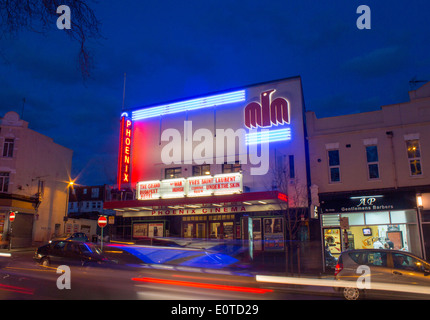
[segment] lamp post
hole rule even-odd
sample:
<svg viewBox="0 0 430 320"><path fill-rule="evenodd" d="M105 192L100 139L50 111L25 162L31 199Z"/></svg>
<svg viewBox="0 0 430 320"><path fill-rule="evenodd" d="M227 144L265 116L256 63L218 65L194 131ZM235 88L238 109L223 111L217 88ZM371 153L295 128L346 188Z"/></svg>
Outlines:
<svg viewBox="0 0 430 320"><path fill-rule="evenodd" d="M421 244L422 252L422 256L425 260L427 259L427 255L425 245L423 234L422 221L422 210L424 209L423 202L423 198L421 193L417 193L416 195L417 207L418 219L419 233Z"/></svg>
<svg viewBox="0 0 430 320"><path fill-rule="evenodd" d="M64 221L64 233L66 233L66 223L68 220L68 214L69 196L70 191L69 188L74 186L74 181L69 181L67 185L66 192L66 198L65 215L63 219Z"/></svg>

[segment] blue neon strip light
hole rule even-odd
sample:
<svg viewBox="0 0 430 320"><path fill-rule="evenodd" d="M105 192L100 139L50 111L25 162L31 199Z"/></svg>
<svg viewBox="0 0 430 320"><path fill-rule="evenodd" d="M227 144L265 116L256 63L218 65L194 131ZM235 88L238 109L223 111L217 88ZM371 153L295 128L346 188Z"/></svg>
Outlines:
<svg viewBox="0 0 430 320"><path fill-rule="evenodd" d="M132 121L139 120L164 115L205 108L227 104L238 102L245 101L245 90L238 91L227 93L189 100L174 103L166 105L162 105L153 107L146 108L138 110L132 112Z"/></svg>
<svg viewBox="0 0 430 320"><path fill-rule="evenodd" d="M278 141L291 140L291 129L289 128L284 128L286 129L273 130L269 130L254 132L247 134L246 135L246 145L274 142Z"/></svg>

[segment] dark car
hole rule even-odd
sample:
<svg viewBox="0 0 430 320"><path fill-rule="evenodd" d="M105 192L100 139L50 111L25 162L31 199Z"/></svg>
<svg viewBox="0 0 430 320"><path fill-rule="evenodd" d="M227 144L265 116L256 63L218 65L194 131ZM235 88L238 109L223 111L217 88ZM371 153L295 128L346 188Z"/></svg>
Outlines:
<svg viewBox="0 0 430 320"><path fill-rule="evenodd" d="M53 241L62 240L73 240L77 241L88 242L89 240L86 234L82 232L78 232L74 233L68 233L61 235L53 237L49 242L52 243Z"/></svg>
<svg viewBox="0 0 430 320"><path fill-rule="evenodd" d="M79 241L67 240L57 240L38 248L35 253L34 259L42 265L47 266L52 264L57 265L78 265L82 266L87 265L110 264L116 264L115 260L110 259L101 252L100 248L93 244Z"/></svg>

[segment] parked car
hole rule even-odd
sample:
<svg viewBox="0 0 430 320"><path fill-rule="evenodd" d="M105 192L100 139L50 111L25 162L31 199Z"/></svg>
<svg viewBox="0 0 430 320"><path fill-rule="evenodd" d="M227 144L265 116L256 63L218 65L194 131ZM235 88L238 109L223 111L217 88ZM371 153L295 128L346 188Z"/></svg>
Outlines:
<svg viewBox="0 0 430 320"><path fill-rule="evenodd" d="M61 235L53 237L49 242L51 243L51 242L59 240L72 240L77 241L88 242L89 240L86 234L81 232L76 232L78 233L68 233Z"/></svg>
<svg viewBox="0 0 430 320"><path fill-rule="evenodd" d="M390 285L402 285L423 286L430 289L430 264L422 259L408 252L402 251L382 249L358 249L354 250L349 250L342 252L338 259L338 262L335 268L335 276L336 280L357 281L358 278L363 275L363 272L357 272L360 266L367 266L370 276L370 284L375 283L387 284L387 293L390 289ZM347 300L356 300L363 297L367 289L358 289L357 286L339 288ZM393 294L399 293L394 290ZM406 293L398 292L403 295Z"/></svg>
<svg viewBox="0 0 430 320"><path fill-rule="evenodd" d="M115 260L110 259L102 253L100 249L95 244L71 240L57 240L40 247L36 251L34 257L35 260L42 265L47 266L52 264L57 265L80 265L80 266L92 264L96 265L99 264L116 264Z"/></svg>

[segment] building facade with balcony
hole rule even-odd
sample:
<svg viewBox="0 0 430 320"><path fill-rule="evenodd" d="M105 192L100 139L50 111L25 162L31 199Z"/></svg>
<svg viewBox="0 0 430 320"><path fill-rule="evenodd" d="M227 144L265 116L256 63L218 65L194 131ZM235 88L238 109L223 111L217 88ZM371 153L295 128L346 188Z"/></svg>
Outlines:
<svg viewBox="0 0 430 320"><path fill-rule="evenodd" d="M7 112L1 120L0 131L0 177L0 234L3 245L11 239L12 248L29 246L33 243L42 243L48 241L52 234L62 232L64 225L64 218L66 214L67 188L70 177L73 151L54 142L53 139L28 128L28 122L22 120L16 112ZM10 222L9 217L12 210L16 215L15 221Z"/></svg>
<svg viewBox="0 0 430 320"><path fill-rule="evenodd" d="M409 92L410 100L406 102L383 106L377 111L318 119L314 112L307 112L306 119L308 132L312 189L315 196L312 201L321 222L321 227L323 250L325 254L329 252L336 257L343 250L350 248L360 249L386 247L408 251L425 258L430 256L430 202L425 200L430 197L430 168L427 160L430 156L430 82L420 88Z"/></svg>

